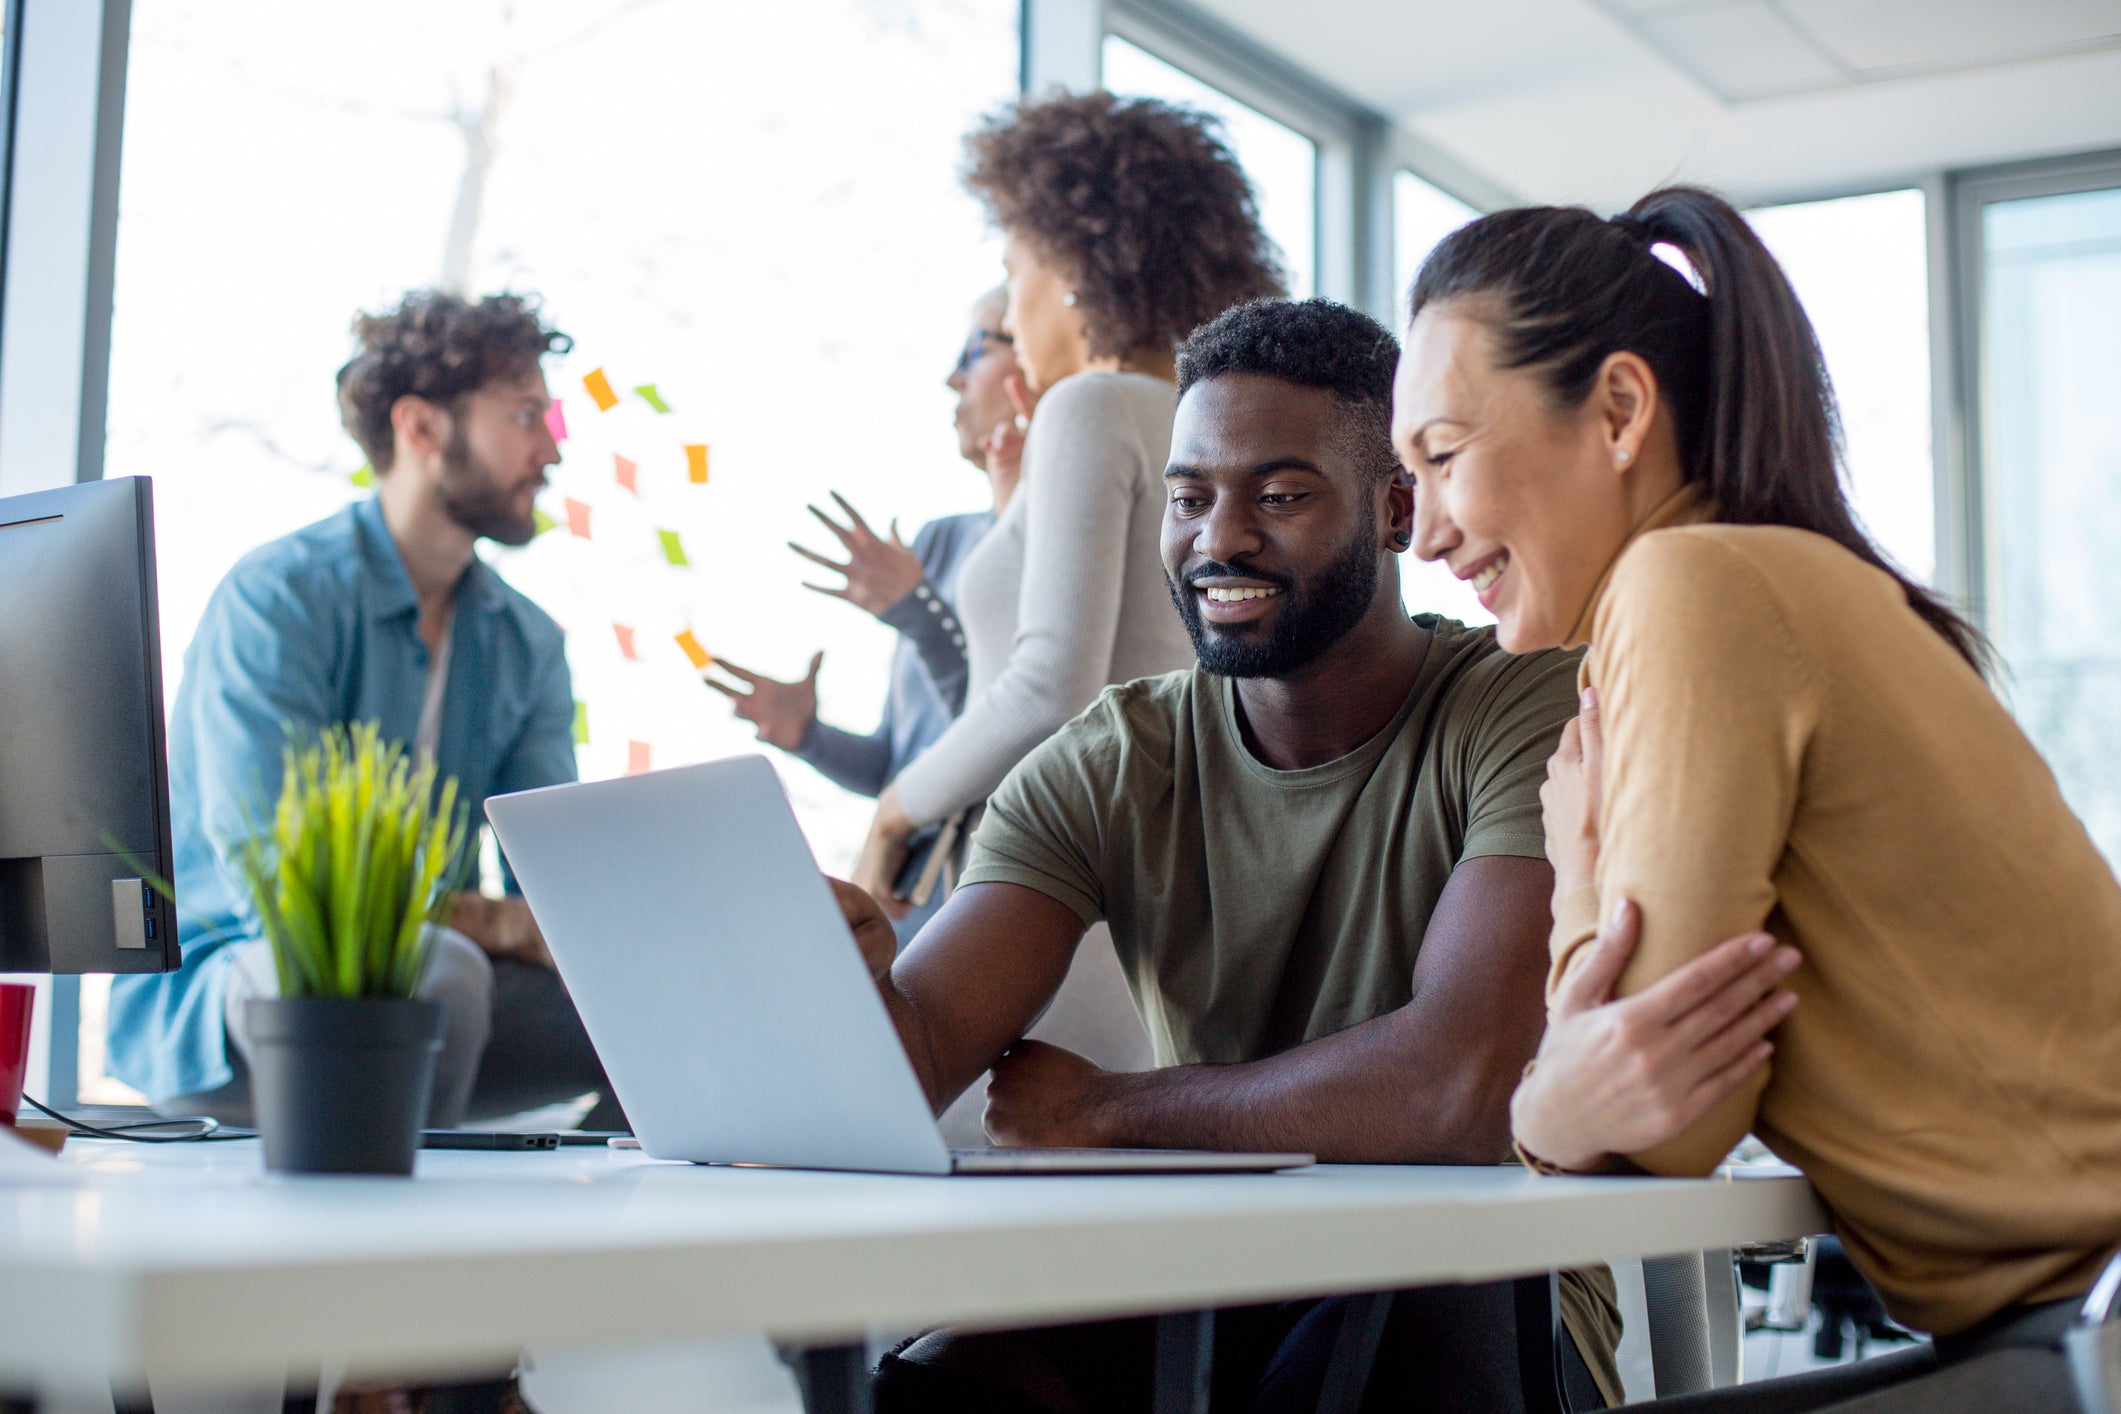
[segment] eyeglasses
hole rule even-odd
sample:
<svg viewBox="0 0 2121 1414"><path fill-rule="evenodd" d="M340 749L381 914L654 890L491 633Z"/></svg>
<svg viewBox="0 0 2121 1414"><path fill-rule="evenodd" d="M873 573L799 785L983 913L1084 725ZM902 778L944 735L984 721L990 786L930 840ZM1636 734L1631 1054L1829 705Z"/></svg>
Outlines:
<svg viewBox="0 0 2121 1414"><path fill-rule="evenodd" d="M1013 337L1005 333L976 328L969 336L961 351L951 376L955 377L967 373L983 356L990 345L996 344L1013 347Z"/></svg>

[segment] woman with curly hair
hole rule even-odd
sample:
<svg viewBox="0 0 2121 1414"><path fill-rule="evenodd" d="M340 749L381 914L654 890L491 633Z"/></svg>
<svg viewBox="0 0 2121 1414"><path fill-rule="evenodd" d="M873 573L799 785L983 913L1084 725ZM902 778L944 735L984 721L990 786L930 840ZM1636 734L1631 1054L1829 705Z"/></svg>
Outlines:
<svg viewBox="0 0 2121 1414"><path fill-rule="evenodd" d="M854 878L896 917L908 911L893 884L916 832L983 801L1017 762L1112 683L1183 668L1194 660L1186 630L1170 606L1158 551L1174 403L1174 350L1192 329L1238 303L1283 292L1281 271L1246 178L1209 116L1152 100L1098 93L1020 103L987 119L967 137L964 180L1005 236L1009 331L1026 380L1041 395L1023 453L1024 488L962 567L958 601L972 667L967 707L959 720L885 791Z"/></svg>

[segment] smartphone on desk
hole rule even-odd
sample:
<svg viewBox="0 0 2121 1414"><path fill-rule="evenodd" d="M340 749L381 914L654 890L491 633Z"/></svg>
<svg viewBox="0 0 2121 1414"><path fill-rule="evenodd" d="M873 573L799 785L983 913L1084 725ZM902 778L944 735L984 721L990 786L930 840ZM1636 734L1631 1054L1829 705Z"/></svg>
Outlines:
<svg viewBox="0 0 2121 1414"><path fill-rule="evenodd" d="M558 1149L561 1142L560 1135L553 1132L523 1133L439 1129L427 1129L422 1132L421 1148L428 1149L479 1150L520 1152Z"/></svg>

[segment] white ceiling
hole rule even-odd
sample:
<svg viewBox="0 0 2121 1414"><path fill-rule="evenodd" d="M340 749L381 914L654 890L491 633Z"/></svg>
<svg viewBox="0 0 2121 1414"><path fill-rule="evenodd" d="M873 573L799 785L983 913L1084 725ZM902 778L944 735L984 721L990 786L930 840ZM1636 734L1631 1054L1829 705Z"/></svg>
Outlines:
<svg viewBox="0 0 2121 1414"><path fill-rule="evenodd" d="M1657 184L1673 180L1705 182L1752 201L1891 185L1932 171L2121 146L2121 0L1431 0L1193 0L1200 8L1379 111L1507 193L1531 201L1581 201L1616 210Z"/></svg>

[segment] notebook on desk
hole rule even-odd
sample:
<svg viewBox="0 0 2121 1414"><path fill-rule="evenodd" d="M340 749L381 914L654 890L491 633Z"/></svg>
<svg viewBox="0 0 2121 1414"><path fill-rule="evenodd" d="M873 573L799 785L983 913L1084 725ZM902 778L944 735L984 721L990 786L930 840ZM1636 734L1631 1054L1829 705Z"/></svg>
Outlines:
<svg viewBox="0 0 2121 1414"><path fill-rule="evenodd" d="M486 812L644 1152L666 1159L919 1174L1261 1172L1308 1165L1311 1155L1114 1149L950 1149L945 1145L882 1000L806 844L772 765L751 756L602 782L558 786L488 799Z"/></svg>

